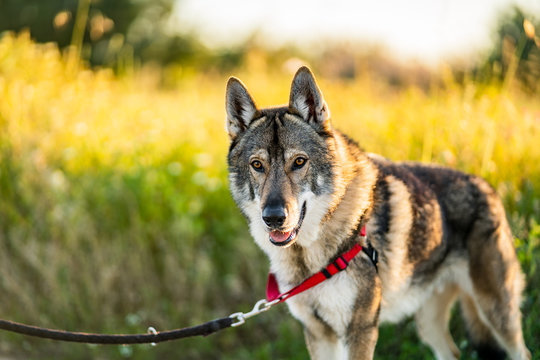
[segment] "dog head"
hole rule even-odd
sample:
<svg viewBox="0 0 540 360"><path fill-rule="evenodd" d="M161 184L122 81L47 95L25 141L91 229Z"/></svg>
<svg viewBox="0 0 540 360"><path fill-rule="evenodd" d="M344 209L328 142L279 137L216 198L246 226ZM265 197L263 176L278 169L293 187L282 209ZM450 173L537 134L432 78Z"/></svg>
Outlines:
<svg viewBox="0 0 540 360"><path fill-rule="evenodd" d="M226 127L231 140L228 158L230 188L234 199L249 222L252 234L261 247L266 249L289 246L296 242L300 245L306 245L317 238L319 226L331 205L334 186L335 167L333 134L330 124L328 107L311 71L306 67L301 67L295 75L292 84L288 106L259 109L244 85L236 78L229 78L226 93Z"/></svg>

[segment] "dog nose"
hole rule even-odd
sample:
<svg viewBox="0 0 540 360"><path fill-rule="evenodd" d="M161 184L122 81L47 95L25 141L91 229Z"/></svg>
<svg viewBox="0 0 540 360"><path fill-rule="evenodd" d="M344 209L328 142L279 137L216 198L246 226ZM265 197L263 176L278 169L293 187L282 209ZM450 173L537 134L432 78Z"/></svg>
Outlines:
<svg viewBox="0 0 540 360"><path fill-rule="evenodd" d="M263 209L262 216L263 220L266 224L268 226L272 228L276 228L282 226L286 219L287 215L284 206L268 205Z"/></svg>

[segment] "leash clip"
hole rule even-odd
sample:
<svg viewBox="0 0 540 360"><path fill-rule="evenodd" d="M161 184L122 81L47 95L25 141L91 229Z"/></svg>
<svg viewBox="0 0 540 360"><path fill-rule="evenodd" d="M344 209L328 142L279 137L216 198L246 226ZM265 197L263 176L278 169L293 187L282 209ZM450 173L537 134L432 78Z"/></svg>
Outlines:
<svg viewBox="0 0 540 360"><path fill-rule="evenodd" d="M279 303L280 299L276 299L270 302L265 299L261 299L256 303L251 311L247 313L240 312L234 313L229 316L229 317L237 320L230 326L235 327L244 324L247 319L257 315L270 309L275 304Z"/></svg>
<svg viewBox="0 0 540 360"><path fill-rule="evenodd" d="M154 327L150 326L149 328L148 326L147 333L150 334L157 335L158 333L156 329ZM151 346L155 347L157 345L154 341L153 343L152 341Z"/></svg>

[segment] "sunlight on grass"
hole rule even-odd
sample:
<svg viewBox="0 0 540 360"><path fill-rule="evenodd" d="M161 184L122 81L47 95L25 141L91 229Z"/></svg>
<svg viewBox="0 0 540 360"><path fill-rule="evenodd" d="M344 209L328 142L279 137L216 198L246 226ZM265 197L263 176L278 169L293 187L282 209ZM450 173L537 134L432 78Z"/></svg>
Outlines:
<svg viewBox="0 0 540 360"><path fill-rule="evenodd" d="M292 74L260 72L250 68L226 75L194 74L169 81L178 85L166 91L147 81L143 70L117 77L109 70L91 71L80 64L72 68L54 45L36 45L25 35L4 36L0 43L0 274L0 318L87 331L139 332L149 325L162 329L186 326L248 308L263 294L267 265L264 256L251 241L245 225L228 194L226 179L226 156L228 141L224 128L224 92L227 75L240 76L261 107L287 102ZM519 256L531 283L540 281L538 273L540 206L540 101L513 91L504 92L496 86L481 87L469 80L463 87L448 79L446 87L434 87L429 93L413 88L398 91L366 74L355 81L338 82L323 78L319 80L336 126L357 140L366 151L375 152L394 160L419 160L439 163L486 177L504 198L520 250ZM182 355L186 358L219 358L224 353L230 359L307 358L299 325L292 321L284 308L235 332L229 331L211 338L161 345L154 349L135 346L129 357L147 359ZM25 352L82 358L123 356L119 349L59 345L9 336L1 342L0 351L18 354L22 345ZM538 290L530 284L524 302L526 339L532 351L540 349L540 341L534 337L540 331ZM396 346L392 339L394 328L384 328L377 350L382 358L397 358L384 351ZM400 326L412 347L408 354L420 351L409 322ZM423 346L420 353L431 356Z"/></svg>

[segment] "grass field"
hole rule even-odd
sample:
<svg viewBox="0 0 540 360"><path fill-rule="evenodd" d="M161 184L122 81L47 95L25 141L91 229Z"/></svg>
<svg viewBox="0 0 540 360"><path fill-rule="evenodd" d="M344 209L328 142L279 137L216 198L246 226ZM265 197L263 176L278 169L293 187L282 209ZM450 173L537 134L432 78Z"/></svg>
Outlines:
<svg viewBox="0 0 540 360"><path fill-rule="evenodd" d="M117 76L109 70L93 71L65 59L53 45L35 45L25 36L5 35L0 41L0 294L0 318L44 326L90 332L144 332L149 325L161 330L187 326L248 309L263 296L268 262L249 237L246 224L233 203L227 190L226 169L227 136L224 130L224 88L228 74L185 73L166 80L176 86L164 90L155 85L155 73L130 69ZM487 177L504 199L528 285L523 301L525 337L534 359L540 359L540 259L540 101L511 89L476 84L472 79L459 86L447 75L445 85L426 92L413 88L396 90L367 75L353 81L341 82L319 79L336 126L358 139L364 148L395 160L431 161ZM79 359L308 359L301 328L282 305L242 326L209 337L150 346L106 347L55 343L0 333L0 358ZM378 359L432 359L432 354L416 337L412 320L396 326L382 326L376 353ZM262 106L286 102L292 74L254 69L248 66L234 73L244 81ZM453 316L451 327L457 343L464 351L463 359L473 358L459 316Z"/></svg>

